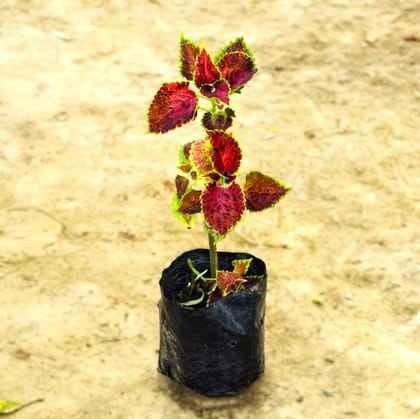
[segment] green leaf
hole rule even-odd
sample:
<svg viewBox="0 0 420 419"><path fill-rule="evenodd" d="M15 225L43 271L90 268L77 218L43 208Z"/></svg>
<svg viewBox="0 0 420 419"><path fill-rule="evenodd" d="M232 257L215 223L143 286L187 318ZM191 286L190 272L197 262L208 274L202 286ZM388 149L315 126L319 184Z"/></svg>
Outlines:
<svg viewBox="0 0 420 419"><path fill-rule="evenodd" d="M8 415L16 412L19 410L32 404L44 401L44 399L36 399L31 401L24 403L8 400L0 400L0 415Z"/></svg>
<svg viewBox="0 0 420 419"><path fill-rule="evenodd" d="M204 300L204 292L201 292L201 296L195 299L184 302L179 302L179 306L180 305L183 307L192 307L190 306L196 305L200 303Z"/></svg>
<svg viewBox="0 0 420 419"><path fill-rule="evenodd" d="M214 279L212 278L204 277L204 276L208 271L208 269L204 270L203 272L199 272L195 267L194 262L192 259L188 258L187 261L187 263L190 269L195 276L194 278L194 282L198 280L200 280L203 282L214 281Z"/></svg>

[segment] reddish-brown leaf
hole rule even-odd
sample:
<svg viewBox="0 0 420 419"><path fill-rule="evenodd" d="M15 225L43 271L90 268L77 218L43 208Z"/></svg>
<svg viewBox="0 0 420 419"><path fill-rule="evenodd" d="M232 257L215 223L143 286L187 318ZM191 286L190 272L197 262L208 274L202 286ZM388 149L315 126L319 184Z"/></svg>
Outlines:
<svg viewBox="0 0 420 419"><path fill-rule="evenodd" d="M282 184L276 179L270 176L265 175L259 172L255 171L249 173L246 177L244 189L246 200L246 207L251 211L260 211L273 206L282 198L286 195L290 188Z"/></svg>
<svg viewBox="0 0 420 419"><path fill-rule="evenodd" d="M200 47L188 40L182 37L181 36L180 47L180 54L181 68L180 66L181 73L186 79L192 81L194 76L194 71L197 58L200 51Z"/></svg>
<svg viewBox="0 0 420 419"><path fill-rule="evenodd" d="M221 72L223 78L228 81L231 90L238 90L253 77L257 70L254 61L250 56L240 52L233 52L223 56L218 64L218 67Z"/></svg>
<svg viewBox="0 0 420 419"><path fill-rule="evenodd" d="M218 271L216 281L217 279L217 284L218 288L222 291L222 295L225 296L236 291L237 291L238 286L247 281L241 275L235 272L223 271Z"/></svg>
<svg viewBox="0 0 420 419"><path fill-rule="evenodd" d="M193 223L194 219L194 215L186 214L184 214L180 213L180 216L183 221L187 226L190 229Z"/></svg>
<svg viewBox="0 0 420 419"><path fill-rule="evenodd" d="M239 37L225 46L216 56L215 60L216 64L218 63L223 56L229 53L235 52L239 52L243 53L252 57L252 53L246 44L243 38L244 37Z"/></svg>
<svg viewBox="0 0 420 419"><path fill-rule="evenodd" d="M180 201L180 205L178 211L183 214L195 214L201 212L201 191L191 190L184 195Z"/></svg>
<svg viewBox="0 0 420 419"><path fill-rule="evenodd" d="M233 122L233 118L235 114L232 108L227 108L223 111L215 113L207 112L203 115L202 122L203 126L209 131L218 130L225 131L231 126Z"/></svg>
<svg viewBox="0 0 420 419"><path fill-rule="evenodd" d="M216 181L209 184L203 193L202 198L202 207L205 219L210 227L222 236L226 235L230 229L234 227L241 218L245 208L243 193L239 185L235 183L231 183L228 187L219 186Z"/></svg>
<svg viewBox="0 0 420 419"><path fill-rule="evenodd" d="M189 157L189 153L191 148L192 142L190 142L181 146L179 153L178 160L178 168L182 171L188 174L191 170L192 166L191 167L191 162Z"/></svg>
<svg viewBox="0 0 420 419"><path fill-rule="evenodd" d="M182 125L189 121L195 117L198 104L198 99L194 91L190 90L188 86L188 82L176 82L174 83L164 83L155 96L150 106L148 114L149 128L150 132L163 133Z"/></svg>
<svg viewBox="0 0 420 419"><path fill-rule="evenodd" d="M199 88L204 85L211 85L220 79L220 73L216 66L215 66L205 48L202 48L197 58L194 75L195 84Z"/></svg>
<svg viewBox="0 0 420 419"><path fill-rule="evenodd" d="M175 179L175 184L177 193L177 197L180 199L185 193L187 189L189 182L188 178L184 177L186 176L177 175Z"/></svg>
<svg viewBox="0 0 420 419"><path fill-rule="evenodd" d="M224 297L220 289L218 288L216 288L214 292L211 294L207 303L207 307L208 306L214 303Z"/></svg>
<svg viewBox="0 0 420 419"><path fill-rule="evenodd" d="M214 167L220 174L227 176L235 174L239 168L242 155L241 150L236 140L231 136L221 131L211 131L208 133L213 149L212 156Z"/></svg>
<svg viewBox="0 0 420 419"><path fill-rule="evenodd" d="M252 262L252 258L248 258L250 259L241 259L232 261L232 264L234 268L233 272L234 272L242 276L246 274Z"/></svg>

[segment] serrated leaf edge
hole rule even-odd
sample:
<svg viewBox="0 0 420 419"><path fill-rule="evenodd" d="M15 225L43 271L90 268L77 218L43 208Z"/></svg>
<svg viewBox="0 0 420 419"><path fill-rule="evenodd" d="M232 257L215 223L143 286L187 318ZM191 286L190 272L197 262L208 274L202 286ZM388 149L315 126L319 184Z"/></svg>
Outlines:
<svg viewBox="0 0 420 419"><path fill-rule="evenodd" d="M237 183L236 183L240 188L242 193L244 206L244 209L241 214L240 217L234 225L229 228L228 229L225 234L222 234L211 226L207 220L203 209L203 198L205 190L202 193L201 198L202 206L201 204L205 227L212 232L217 235L218 239L221 240L225 238L239 223L243 218L246 209L246 199L244 191L242 186ZM229 184L232 186L233 182ZM220 186L223 187L225 186Z"/></svg>
<svg viewBox="0 0 420 419"><path fill-rule="evenodd" d="M179 70L182 76L185 77L182 73L183 60L182 53L182 42L184 42L196 48L200 51L200 46L194 42L189 39L186 38L183 33L181 33L179 47ZM192 78L191 79L185 78L190 81L194 81L194 70L196 65L197 59L197 57L196 57L192 74Z"/></svg>
<svg viewBox="0 0 420 419"><path fill-rule="evenodd" d="M150 131L149 126L150 128L150 116L149 116L152 103L160 90L165 84L173 84L178 83L187 84L190 89L190 81L186 81L185 79L181 80L169 82L163 82L157 90L155 94L150 102L146 116L146 123L147 127L146 131L146 135L150 134L157 135L162 135L174 130L180 128L196 119L200 107L199 104L199 99L196 92L191 89L190 90L194 92L197 98L197 103L195 108L193 117L189 120L179 126L175 126L175 127L163 132Z"/></svg>
<svg viewBox="0 0 420 419"><path fill-rule="evenodd" d="M217 65L223 57L225 55L236 52L240 52L250 57L256 69L256 64L254 55L249 47L245 41L243 36L239 36L234 39L236 40L231 41L219 50L214 57L214 63ZM228 49L234 44L239 41L241 42L244 48L243 50L239 51L237 50L228 52Z"/></svg>
<svg viewBox="0 0 420 419"><path fill-rule="evenodd" d="M258 211L248 209L246 206L246 202L245 185L244 186L243 191L245 199L245 207L248 211L253 212L261 212L272 208L276 205L287 196L287 195L293 188L284 184L275 177L271 175L268 175L257 170L253 170L248 173L247 172L246 178L250 175L254 173L258 173L269 178L273 180L279 185L285 189L287 191L281 197L270 206L267 207L261 210L256 210ZM245 179L245 183L246 185L246 181Z"/></svg>

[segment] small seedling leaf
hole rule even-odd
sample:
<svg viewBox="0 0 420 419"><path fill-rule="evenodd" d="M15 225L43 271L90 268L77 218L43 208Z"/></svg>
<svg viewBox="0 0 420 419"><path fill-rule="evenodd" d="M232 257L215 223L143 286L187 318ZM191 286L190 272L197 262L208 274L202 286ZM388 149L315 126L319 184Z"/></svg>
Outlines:
<svg viewBox="0 0 420 419"><path fill-rule="evenodd" d="M37 399L25 403L15 402L17 401L5 400L0 400L0 415L8 415L14 413L23 408L35 403L41 402L44 400L42 399Z"/></svg>
<svg viewBox="0 0 420 419"><path fill-rule="evenodd" d="M189 179L186 177L181 175L177 175L175 179L175 184L178 198L181 199L185 193L189 184Z"/></svg>

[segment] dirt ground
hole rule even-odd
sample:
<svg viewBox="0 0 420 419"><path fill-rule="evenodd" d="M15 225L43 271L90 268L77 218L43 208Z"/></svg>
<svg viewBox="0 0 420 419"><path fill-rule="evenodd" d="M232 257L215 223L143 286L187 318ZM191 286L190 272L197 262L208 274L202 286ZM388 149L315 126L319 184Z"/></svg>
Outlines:
<svg viewBox="0 0 420 419"><path fill-rule="evenodd" d="M0 11L0 399L26 400L45 399L14 414L16 419L119 418L183 419L300 418L420 418L420 278L419 274L420 154L420 4L418 0L252 0L246 2L165 0L1 0ZM234 37L243 35L256 57L259 73L232 102L237 114L233 129L244 150L243 174L254 168L272 174L294 189L279 207L256 215L248 215L218 249L250 252L267 261L269 282L266 321L266 372L262 378L236 398L208 399L183 388L157 373L159 280L161 272L180 252L208 245L200 224L188 232L172 215L169 201L179 145L202 136L199 124L187 125L161 137L147 134L145 112L161 82L178 80L178 44L180 33L200 44L203 40L212 54Z"/></svg>

